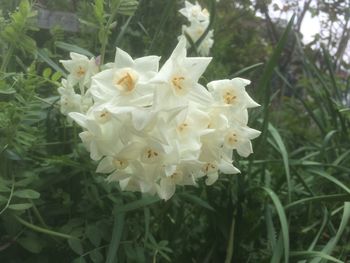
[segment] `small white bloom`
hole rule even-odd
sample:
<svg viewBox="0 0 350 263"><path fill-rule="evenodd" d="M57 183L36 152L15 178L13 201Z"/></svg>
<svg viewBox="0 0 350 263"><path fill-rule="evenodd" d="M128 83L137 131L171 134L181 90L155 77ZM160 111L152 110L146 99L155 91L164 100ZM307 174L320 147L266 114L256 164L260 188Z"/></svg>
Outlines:
<svg viewBox="0 0 350 263"><path fill-rule="evenodd" d="M82 86L87 85L89 85L92 76L98 72L98 66L94 58L89 59L89 58L83 55L77 53L71 52L70 54L71 60L60 60L60 61L69 73L68 78L68 82L72 85L76 85L74 84L78 83Z"/></svg>
<svg viewBox="0 0 350 263"><path fill-rule="evenodd" d="M253 100L248 94L245 89L245 86L249 85L250 81L245 79L239 78L235 78L231 80L226 79L213 81L207 84L208 89L213 96L217 104L220 105L230 106L238 108L251 108L261 106Z"/></svg>
<svg viewBox="0 0 350 263"><path fill-rule="evenodd" d="M101 103L109 101L113 99L116 104L119 105L147 106L151 104L153 97L153 86L148 84L150 79L158 72L159 57L151 56L141 58L133 60L126 52L118 48L117 47L115 62L112 67L97 74L92 78L91 92L94 97L95 101Z"/></svg>
<svg viewBox="0 0 350 263"><path fill-rule="evenodd" d="M209 20L209 15L210 17L208 10L204 8L203 10L201 6L200 6L198 2L197 2L194 4L191 3L187 1L185 1L185 7L179 10L180 13L187 18L190 22L195 21L199 21L204 22Z"/></svg>
<svg viewBox="0 0 350 263"><path fill-rule="evenodd" d="M203 86L198 83L199 78L204 72L211 60L211 58L194 57L186 57L186 39L182 37L169 59L165 63L156 76L152 79L152 83L157 85L155 92L155 107L166 108L178 107L180 105L188 104L189 101L197 102L205 106L204 104L209 105L212 100L212 96Z"/></svg>

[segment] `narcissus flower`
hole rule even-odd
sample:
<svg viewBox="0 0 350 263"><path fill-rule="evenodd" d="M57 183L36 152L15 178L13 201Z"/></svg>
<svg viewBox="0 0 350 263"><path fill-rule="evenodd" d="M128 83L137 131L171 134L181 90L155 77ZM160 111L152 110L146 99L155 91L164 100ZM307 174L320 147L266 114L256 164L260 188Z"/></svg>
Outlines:
<svg viewBox="0 0 350 263"><path fill-rule="evenodd" d="M198 2L193 4L185 0L185 7L178 11L189 20L190 25L182 25L182 35L186 35L191 38L192 42L195 43L198 41L205 32L210 22L210 15L207 9L201 7ZM203 56L208 56L211 48L214 42L213 37L214 30L209 30L206 35L197 48L198 53ZM186 45L188 49L192 46L189 42Z"/></svg>
<svg viewBox="0 0 350 263"><path fill-rule="evenodd" d="M89 68L91 59L82 56L72 55L72 61L63 61L70 74L59 89L62 113L73 119L83 130L79 135L92 159L99 162L96 172L108 175L106 180L111 183L118 183L121 190L134 191L156 195L165 200L174 195L177 186L191 185L196 186L198 181L204 178L206 184L211 185L218 180L220 173L235 174L240 172L233 164L232 156L234 151L245 157L252 153L251 140L259 136L260 132L248 127L248 108L259 106L248 94L244 88L251 82L245 79L219 80L210 82L207 89L198 82L212 58L196 57L186 57L186 41L183 36L170 57L159 70L159 57L151 56L133 59L123 50L117 48L115 62L99 66L103 70L97 73L94 68ZM80 63L86 65L86 78L80 80L74 72ZM196 6L189 6L192 10L191 16L203 19L207 16ZM73 88L81 86L85 89L77 93ZM183 10L186 14L190 15L189 11ZM83 99L91 101L86 103Z"/></svg>

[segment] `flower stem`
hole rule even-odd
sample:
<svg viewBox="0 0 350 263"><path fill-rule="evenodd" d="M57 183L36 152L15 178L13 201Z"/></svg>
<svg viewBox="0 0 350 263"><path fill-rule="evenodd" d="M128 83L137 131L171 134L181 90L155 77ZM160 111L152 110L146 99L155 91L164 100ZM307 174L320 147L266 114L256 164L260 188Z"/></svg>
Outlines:
<svg viewBox="0 0 350 263"><path fill-rule="evenodd" d="M77 239L76 237L66 234L61 233L44 228L34 225L24 220L18 216L13 214L13 217L20 223L26 227L31 229L37 232L43 233L49 235L55 236L67 239Z"/></svg>

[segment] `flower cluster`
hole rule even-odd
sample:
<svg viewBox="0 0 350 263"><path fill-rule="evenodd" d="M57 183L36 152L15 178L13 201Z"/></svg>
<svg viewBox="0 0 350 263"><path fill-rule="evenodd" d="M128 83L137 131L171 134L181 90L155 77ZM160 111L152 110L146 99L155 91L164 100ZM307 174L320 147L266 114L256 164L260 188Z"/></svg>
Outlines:
<svg viewBox="0 0 350 263"><path fill-rule="evenodd" d="M70 73L59 89L61 95L61 110L82 127L84 131L79 135L93 160L100 161L96 172L109 174L107 180L111 182L118 182L122 190L139 191L152 194L158 194L160 198L167 200L175 193L176 185L196 185L199 178L205 177L206 184L211 185L218 179L219 172L233 174L240 172L231 162L234 149L242 156L248 156L252 151L251 139L258 137L260 132L248 127L248 108L259 106L245 91L245 87L250 81L240 78L212 81L204 88L198 81L212 58L186 56L186 39L182 37L171 56L159 70L159 56L147 56L133 60L128 54L117 47L115 62L100 66L101 70L98 74L96 62L78 54L71 53L71 60L61 62ZM73 89L74 85L80 87L80 94L76 94Z"/></svg>
<svg viewBox="0 0 350 263"><path fill-rule="evenodd" d="M192 5L189 1L185 1L185 7L179 10L180 13L187 18L190 23L190 26L184 25L182 27L182 35L187 34L191 39L195 43L204 33L209 25L210 19L209 21L210 15L206 8L202 9L198 2ZM210 30L202 41L197 48L199 54L203 56L208 56L211 48L213 44L213 30ZM187 47L190 47L190 43L187 43Z"/></svg>

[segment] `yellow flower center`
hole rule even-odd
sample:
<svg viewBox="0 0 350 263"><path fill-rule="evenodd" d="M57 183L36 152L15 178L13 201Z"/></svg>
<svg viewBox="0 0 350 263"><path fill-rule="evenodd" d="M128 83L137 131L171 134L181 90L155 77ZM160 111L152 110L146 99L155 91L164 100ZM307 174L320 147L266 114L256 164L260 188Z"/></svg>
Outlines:
<svg viewBox="0 0 350 263"><path fill-rule="evenodd" d="M104 123L110 120L111 118L111 113L106 110L104 110L100 112L97 116L97 118L100 123Z"/></svg>
<svg viewBox="0 0 350 263"><path fill-rule="evenodd" d="M113 82L117 89L118 89L124 93L127 94L131 92L135 89L138 78L137 73L132 70L133 69L123 69L125 70L117 71L114 76Z"/></svg>
<svg viewBox="0 0 350 263"><path fill-rule="evenodd" d="M228 133L225 137L225 141L227 146L230 147L235 147L235 145L236 145L238 141L238 137L236 133L235 132L232 132Z"/></svg>
<svg viewBox="0 0 350 263"><path fill-rule="evenodd" d="M77 77L80 78L84 76L86 72L86 69L84 67L80 66L78 66L78 69L77 67L75 74L76 72Z"/></svg>
<svg viewBox="0 0 350 263"><path fill-rule="evenodd" d="M230 91L226 91L223 95L223 99L226 104L232 104L236 101L237 97L237 96Z"/></svg>
<svg viewBox="0 0 350 263"><path fill-rule="evenodd" d="M172 78L171 82L173 89L174 87L175 94L179 95L183 95L186 91L185 89L184 82L185 78L181 76L176 76Z"/></svg>
<svg viewBox="0 0 350 263"><path fill-rule="evenodd" d="M178 133L183 133L187 130L189 125L187 123L184 123L180 124L177 128Z"/></svg>
<svg viewBox="0 0 350 263"><path fill-rule="evenodd" d="M159 160L160 154L155 150L150 148L146 148L143 152L142 157L141 155L141 160L146 163L153 163Z"/></svg>
<svg viewBox="0 0 350 263"><path fill-rule="evenodd" d="M127 160L118 159L114 159L113 164L114 162L115 167L118 169L125 169L129 164Z"/></svg>
<svg viewBox="0 0 350 263"><path fill-rule="evenodd" d="M207 174L213 172L217 171L218 170L218 166L214 163L207 163L202 167L202 171Z"/></svg>

